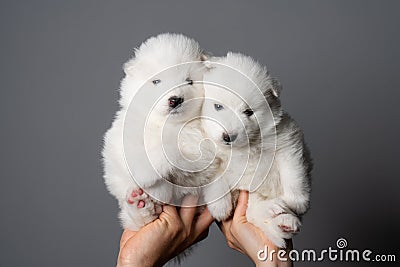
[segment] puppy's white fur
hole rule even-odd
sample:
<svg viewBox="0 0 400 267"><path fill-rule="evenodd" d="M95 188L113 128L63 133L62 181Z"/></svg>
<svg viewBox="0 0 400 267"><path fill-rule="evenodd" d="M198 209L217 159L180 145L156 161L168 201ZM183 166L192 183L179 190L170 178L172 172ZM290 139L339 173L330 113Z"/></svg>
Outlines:
<svg viewBox="0 0 400 267"><path fill-rule="evenodd" d="M280 247L285 247L284 238L290 238L293 232L297 231L300 225L300 216L306 212L309 206L311 161L304 141L302 132L293 119L282 109L279 98L281 87L277 80L270 77L266 69L250 57L235 53L228 53L226 57L212 58L206 63L210 70L204 74L205 99L202 111L203 116L214 119L203 119L204 132L218 145L218 156L225 161L223 166L225 173L223 177L232 190L237 189L249 189L250 184L254 178L260 153L267 155L275 154L271 156L270 161L266 160L261 164L270 165L271 169L263 169L268 175L261 185L255 192L250 193L247 212L247 219L264 231L270 240ZM222 206L218 204L208 206L212 215L217 218L224 218L231 213L229 205ZM246 161L248 156L248 161L240 182L230 180L243 170L237 170L234 166L243 166L241 162ZM239 97L225 89L208 82L217 82L228 88L235 88L240 95ZM223 139L224 133L235 137L234 141L228 143ZM248 77L248 79L229 70L226 66L234 69ZM276 147L264 146L263 142L276 142ZM270 108L272 116L268 116L269 109L265 109L266 100ZM257 88L261 89L261 97ZM226 202L230 201L229 196Z"/></svg>
<svg viewBox="0 0 400 267"><path fill-rule="evenodd" d="M104 161L104 178L109 192L117 198L121 210L120 217L123 227L136 231L146 224L154 220L160 213L160 203L156 200L172 201L180 198L187 193L197 194L197 189L189 189L176 191L161 181L165 179L182 186L197 187L206 183L211 176L213 167L199 173L182 170L181 166L188 167L187 159L193 160L189 167L193 169L200 169L209 158L213 159L213 154L214 147L203 147L200 153L198 146L203 137L201 123L199 119L190 120L201 114L202 100L205 93L201 83L195 83L203 78L204 65L200 62L202 58L202 51L196 41L180 34L162 34L155 37L150 38L136 49L134 55L124 66L125 76L121 82L120 89L120 104L121 108L116 114L115 119L111 127L106 133L104 139L103 157ZM138 161L148 156L153 166L139 163L139 168L129 170L125 162L124 151L130 153L135 151L125 149L127 145L133 148L145 145L149 155L139 155L134 159ZM135 102L131 103L134 98L142 90L149 90L148 94L157 92L161 97L149 114L146 114L147 110L141 110L141 105ZM138 190L139 186L155 198L151 198L145 193L135 199L145 201L145 208L138 208L136 204L129 204L127 200L131 195L132 190ZM128 113L133 114L129 118L133 119L149 115L145 132L141 129L134 129L133 124L126 121ZM178 96L185 100L177 108L173 109L167 104L171 96ZM178 143L180 151L176 150L177 139L176 132L162 131L166 129L181 129ZM163 150L172 151L167 158ZM192 64L181 64L187 62L196 62ZM127 143L123 146L123 137ZM199 159L200 154L204 156Z"/></svg>

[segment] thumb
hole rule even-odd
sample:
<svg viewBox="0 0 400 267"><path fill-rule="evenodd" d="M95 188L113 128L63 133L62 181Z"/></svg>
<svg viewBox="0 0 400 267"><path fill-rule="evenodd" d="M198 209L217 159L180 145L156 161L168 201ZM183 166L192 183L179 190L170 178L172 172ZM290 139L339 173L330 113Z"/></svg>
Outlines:
<svg viewBox="0 0 400 267"><path fill-rule="evenodd" d="M247 204L248 202L249 192L244 190L241 190L239 195L238 202L234 215L234 220L244 216L246 216Z"/></svg>

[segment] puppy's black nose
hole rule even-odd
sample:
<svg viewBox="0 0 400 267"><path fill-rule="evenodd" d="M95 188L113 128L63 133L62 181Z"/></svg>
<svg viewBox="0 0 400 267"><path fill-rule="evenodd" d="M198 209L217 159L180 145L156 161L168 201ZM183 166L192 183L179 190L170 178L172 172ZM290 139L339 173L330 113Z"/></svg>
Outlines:
<svg viewBox="0 0 400 267"><path fill-rule="evenodd" d="M173 108L177 108L176 107L184 102L184 99L180 97L174 96L173 96L168 99L168 103L169 107Z"/></svg>
<svg viewBox="0 0 400 267"><path fill-rule="evenodd" d="M236 137L237 139L237 134L232 134L228 135L230 134L224 132L222 136L223 140L228 143L235 141Z"/></svg>

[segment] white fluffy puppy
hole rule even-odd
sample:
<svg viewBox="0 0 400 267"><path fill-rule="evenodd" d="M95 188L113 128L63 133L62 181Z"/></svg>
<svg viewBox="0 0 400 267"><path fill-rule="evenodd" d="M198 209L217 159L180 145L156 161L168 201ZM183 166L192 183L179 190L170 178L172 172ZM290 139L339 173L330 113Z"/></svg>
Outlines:
<svg viewBox="0 0 400 267"><path fill-rule="evenodd" d="M281 87L277 80L271 78L265 68L248 56L235 53L228 53L226 57L212 58L206 64L210 70L204 74L205 98L202 111L204 130L218 147L217 156L223 159L221 179L225 179L231 190L244 189L252 191L249 196L247 215L248 220L264 231L270 240L280 247L285 247L285 238L290 238L294 232L297 232L300 225L299 217L306 212L309 206L311 162L308 151L305 145L302 132L293 119L282 110L279 98ZM229 215L231 210L228 204L219 208L214 207L213 211L220 214L216 217L223 218Z"/></svg>
<svg viewBox="0 0 400 267"><path fill-rule="evenodd" d="M200 62L202 58L202 51L196 41L180 34L161 34L147 40L136 49L133 57L124 66L125 76L121 82L119 102L121 106L110 129L105 133L103 153L105 182L110 193L116 197L119 202L121 220L124 228L136 230L157 218L161 211L160 202L177 203L187 193L197 194L197 186L207 183L213 167L207 168L214 155L214 148L202 143L202 152L198 149L203 137L200 120L196 118L201 112L204 90L202 84L197 82L202 80L204 65ZM182 187L177 189L172 184L176 184Z"/></svg>

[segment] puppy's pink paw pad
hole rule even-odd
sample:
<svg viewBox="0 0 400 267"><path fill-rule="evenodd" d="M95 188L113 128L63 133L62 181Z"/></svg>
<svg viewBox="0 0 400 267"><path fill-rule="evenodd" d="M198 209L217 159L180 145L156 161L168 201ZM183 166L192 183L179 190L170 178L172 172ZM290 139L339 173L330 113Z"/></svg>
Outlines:
<svg viewBox="0 0 400 267"><path fill-rule="evenodd" d="M139 200L138 204L137 205L138 208L142 208L145 207L145 202L143 200Z"/></svg>
<svg viewBox="0 0 400 267"><path fill-rule="evenodd" d="M277 223L277 224L283 232L288 233L296 233L299 231L301 224L300 219L295 216L291 214L283 214L278 216L274 219Z"/></svg>
<svg viewBox="0 0 400 267"><path fill-rule="evenodd" d="M279 225L280 228L285 232L294 232L294 228L293 230L291 227L284 225Z"/></svg>
<svg viewBox="0 0 400 267"><path fill-rule="evenodd" d="M135 187L136 188L131 188L127 190L126 197L125 201L129 207L129 210L133 212L140 212L141 216L154 216L160 214L162 210L162 208L161 204L156 201L149 196L143 189ZM132 215L132 217L138 216L136 215Z"/></svg>
<svg viewBox="0 0 400 267"><path fill-rule="evenodd" d="M128 194L127 199L127 203L131 205L135 204L135 202L137 203L137 207L139 208L143 208L145 206L145 202L144 199L146 199L148 197L146 193L145 195L143 189L139 189L135 190L135 189Z"/></svg>

